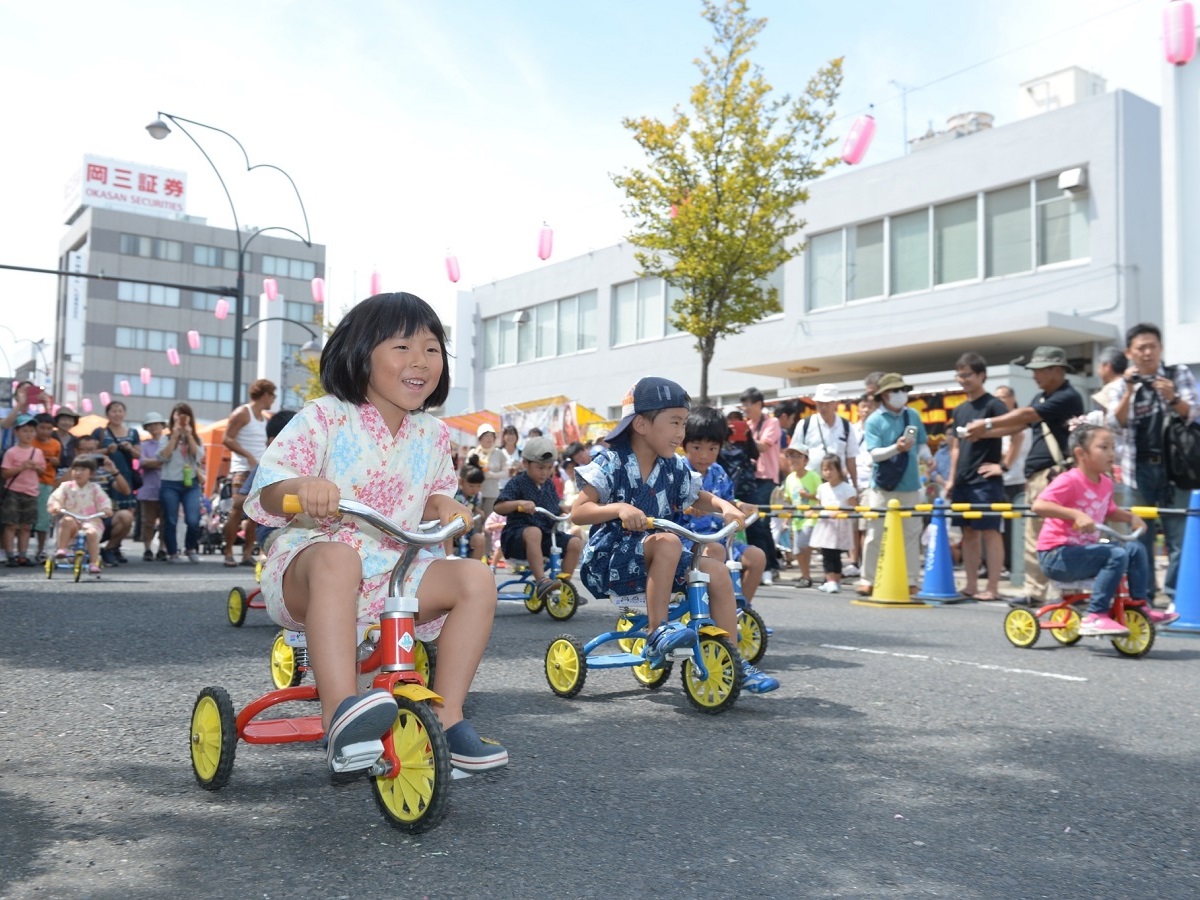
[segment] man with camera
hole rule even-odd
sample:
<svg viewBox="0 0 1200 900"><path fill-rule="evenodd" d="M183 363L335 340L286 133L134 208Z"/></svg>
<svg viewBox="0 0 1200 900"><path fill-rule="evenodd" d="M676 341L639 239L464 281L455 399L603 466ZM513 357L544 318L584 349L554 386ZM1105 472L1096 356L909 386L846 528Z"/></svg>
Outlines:
<svg viewBox="0 0 1200 900"><path fill-rule="evenodd" d="M1127 331L1125 353L1129 363L1122 378L1116 381L1112 393L1116 401L1109 413L1125 431L1125 440L1118 442L1117 465L1140 505L1170 508L1187 507L1187 492L1176 488L1168 478L1164 457L1163 430L1167 416L1173 411L1191 423L1200 413L1195 377L1186 365L1166 367L1162 361L1163 348L1160 328L1150 323L1138 323ZM1168 553L1164 591L1170 598L1174 596L1186 517L1170 515L1149 521L1142 539L1152 560L1157 531L1162 528ZM1151 600L1157 585L1152 581L1150 587Z"/></svg>

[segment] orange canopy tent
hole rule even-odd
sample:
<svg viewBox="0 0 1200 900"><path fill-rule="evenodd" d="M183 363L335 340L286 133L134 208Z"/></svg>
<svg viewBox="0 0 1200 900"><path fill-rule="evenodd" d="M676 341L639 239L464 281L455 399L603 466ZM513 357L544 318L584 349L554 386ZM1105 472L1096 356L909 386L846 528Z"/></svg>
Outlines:
<svg viewBox="0 0 1200 900"><path fill-rule="evenodd" d="M228 474L231 456L229 450L222 445L229 419L227 418L197 428L204 450L204 465L206 476L204 487L204 496L212 496L218 478Z"/></svg>
<svg viewBox="0 0 1200 900"><path fill-rule="evenodd" d="M441 421L446 424L451 431L459 433L459 438L456 442L464 446L470 447L475 446L477 429L483 424L490 424L499 434L501 425L500 415L487 410L483 410L451 416L441 417Z"/></svg>

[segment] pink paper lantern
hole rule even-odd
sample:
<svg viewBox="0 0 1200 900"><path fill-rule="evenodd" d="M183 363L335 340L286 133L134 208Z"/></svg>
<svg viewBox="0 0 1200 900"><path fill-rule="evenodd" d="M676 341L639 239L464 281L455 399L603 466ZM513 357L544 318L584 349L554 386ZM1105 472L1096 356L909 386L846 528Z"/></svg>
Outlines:
<svg viewBox="0 0 1200 900"><path fill-rule="evenodd" d="M381 293L381 274L377 271L373 271L370 277L370 292L372 296L377 295Z"/></svg>
<svg viewBox="0 0 1200 900"><path fill-rule="evenodd" d="M60 408L61 408L59 404L55 403L51 409L51 414L56 417Z"/></svg>
<svg viewBox="0 0 1200 900"><path fill-rule="evenodd" d="M542 260L546 260L551 256L553 247L553 231L548 225L544 225L539 234L538 243L538 257Z"/></svg>
<svg viewBox="0 0 1200 900"><path fill-rule="evenodd" d="M872 116L863 114L857 117L850 128L842 148L841 159L848 164L853 165L861 161L868 149L873 138L876 128L876 122Z"/></svg>
<svg viewBox="0 0 1200 900"><path fill-rule="evenodd" d="M90 398L84 397L81 402L81 407L84 413L88 414L92 413L93 409L93 404Z"/></svg>
<svg viewBox="0 0 1200 900"><path fill-rule="evenodd" d="M317 277L312 279L311 285L312 297L314 303L323 303L325 300L325 283L323 278Z"/></svg>
<svg viewBox="0 0 1200 900"><path fill-rule="evenodd" d="M445 262L447 276L452 283L457 283L461 275L459 264L455 255L446 255Z"/></svg>
<svg viewBox="0 0 1200 900"><path fill-rule="evenodd" d="M130 396L131 392L131 388L130 383L126 380L122 380L119 385L121 392L123 396Z"/></svg>
<svg viewBox="0 0 1200 900"><path fill-rule="evenodd" d="M1178 66L1184 65L1192 59L1196 51L1195 17L1192 3L1187 0L1173 0L1164 7L1162 23L1164 55L1167 61Z"/></svg>
<svg viewBox="0 0 1200 900"><path fill-rule="evenodd" d="M195 330L187 331L187 338L190 349L194 350L198 350L201 344L201 340L199 332Z"/></svg>
<svg viewBox="0 0 1200 900"><path fill-rule="evenodd" d="M99 395L100 402L103 407L107 407L111 402L111 397L109 393L105 391L101 391Z"/></svg>
<svg viewBox="0 0 1200 900"><path fill-rule="evenodd" d="M168 348L166 352L169 362L172 366L176 366L180 365L180 357L176 348Z"/></svg>
<svg viewBox="0 0 1200 900"><path fill-rule="evenodd" d="M268 301L272 302L276 300L278 296L278 287L276 279L272 278L265 278L263 284L263 292L267 297Z"/></svg>
<svg viewBox="0 0 1200 900"><path fill-rule="evenodd" d="M223 320L227 317L229 310L229 302L224 298L219 298L215 306L214 315L219 320Z"/></svg>
<svg viewBox="0 0 1200 900"><path fill-rule="evenodd" d="M151 369L147 367L142 367L140 370L140 380L143 385L147 385L151 382L152 374Z"/></svg>

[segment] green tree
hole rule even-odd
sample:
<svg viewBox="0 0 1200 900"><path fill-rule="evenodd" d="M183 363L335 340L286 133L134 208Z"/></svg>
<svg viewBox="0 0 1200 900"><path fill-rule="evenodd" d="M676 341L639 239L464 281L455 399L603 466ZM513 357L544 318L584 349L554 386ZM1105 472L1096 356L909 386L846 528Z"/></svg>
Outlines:
<svg viewBox="0 0 1200 900"><path fill-rule="evenodd" d="M636 222L628 239L635 247L641 274L659 276L683 294L672 305L671 324L695 336L701 363L700 398L708 400L708 371L719 339L782 309L776 289L766 278L805 248L802 243L790 240L806 226L795 212L809 197L806 185L838 162L824 153L835 140L826 136L842 80L842 59L833 59L811 77L802 96L770 96L773 90L749 57L767 20L749 18L746 0L704 0L703 16L713 27L714 43L696 63L703 77L690 94L691 115L676 107L671 123L645 117L622 120L648 158L647 167L612 176L627 198L625 213Z"/></svg>

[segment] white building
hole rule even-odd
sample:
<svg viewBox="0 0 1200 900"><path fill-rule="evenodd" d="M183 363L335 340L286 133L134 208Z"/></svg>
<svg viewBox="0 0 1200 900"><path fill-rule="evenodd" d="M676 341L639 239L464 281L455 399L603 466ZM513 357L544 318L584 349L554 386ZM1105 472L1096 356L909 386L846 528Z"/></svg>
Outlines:
<svg viewBox="0 0 1200 900"><path fill-rule="evenodd" d="M901 371L929 389L953 387L953 361L965 350L980 352L993 364L993 376L1011 377L1021 400L1030 398L1033 383L1004 365L1040 344L1059 345L1086 371L1101 348L1123 342L1124 329L1138 321L1163 322L1161 157L1158 107L1125 91L1097 93L1095 76L1070 70L1023 86L1037 85L1029 117L993 128L983 117L954 121L943 139L914 141L914 151L905 157L838 173L813 184L803 211L808 249L777 273L783 312L720 342L709 372L710 395L725 403L753 384L769 397L801 395L818 382L837 382L857 394L863 375L875 370ZM660 279L637 277L633 248L624 243L460 293L456 333L474 341L458 350L455 383L469 394L465 408L491 408L560 393L601 412L614 413L627 386L643 374L667 375L695 393L701 373L691 335L675 333L667 321L670 297Z"/></svg>

